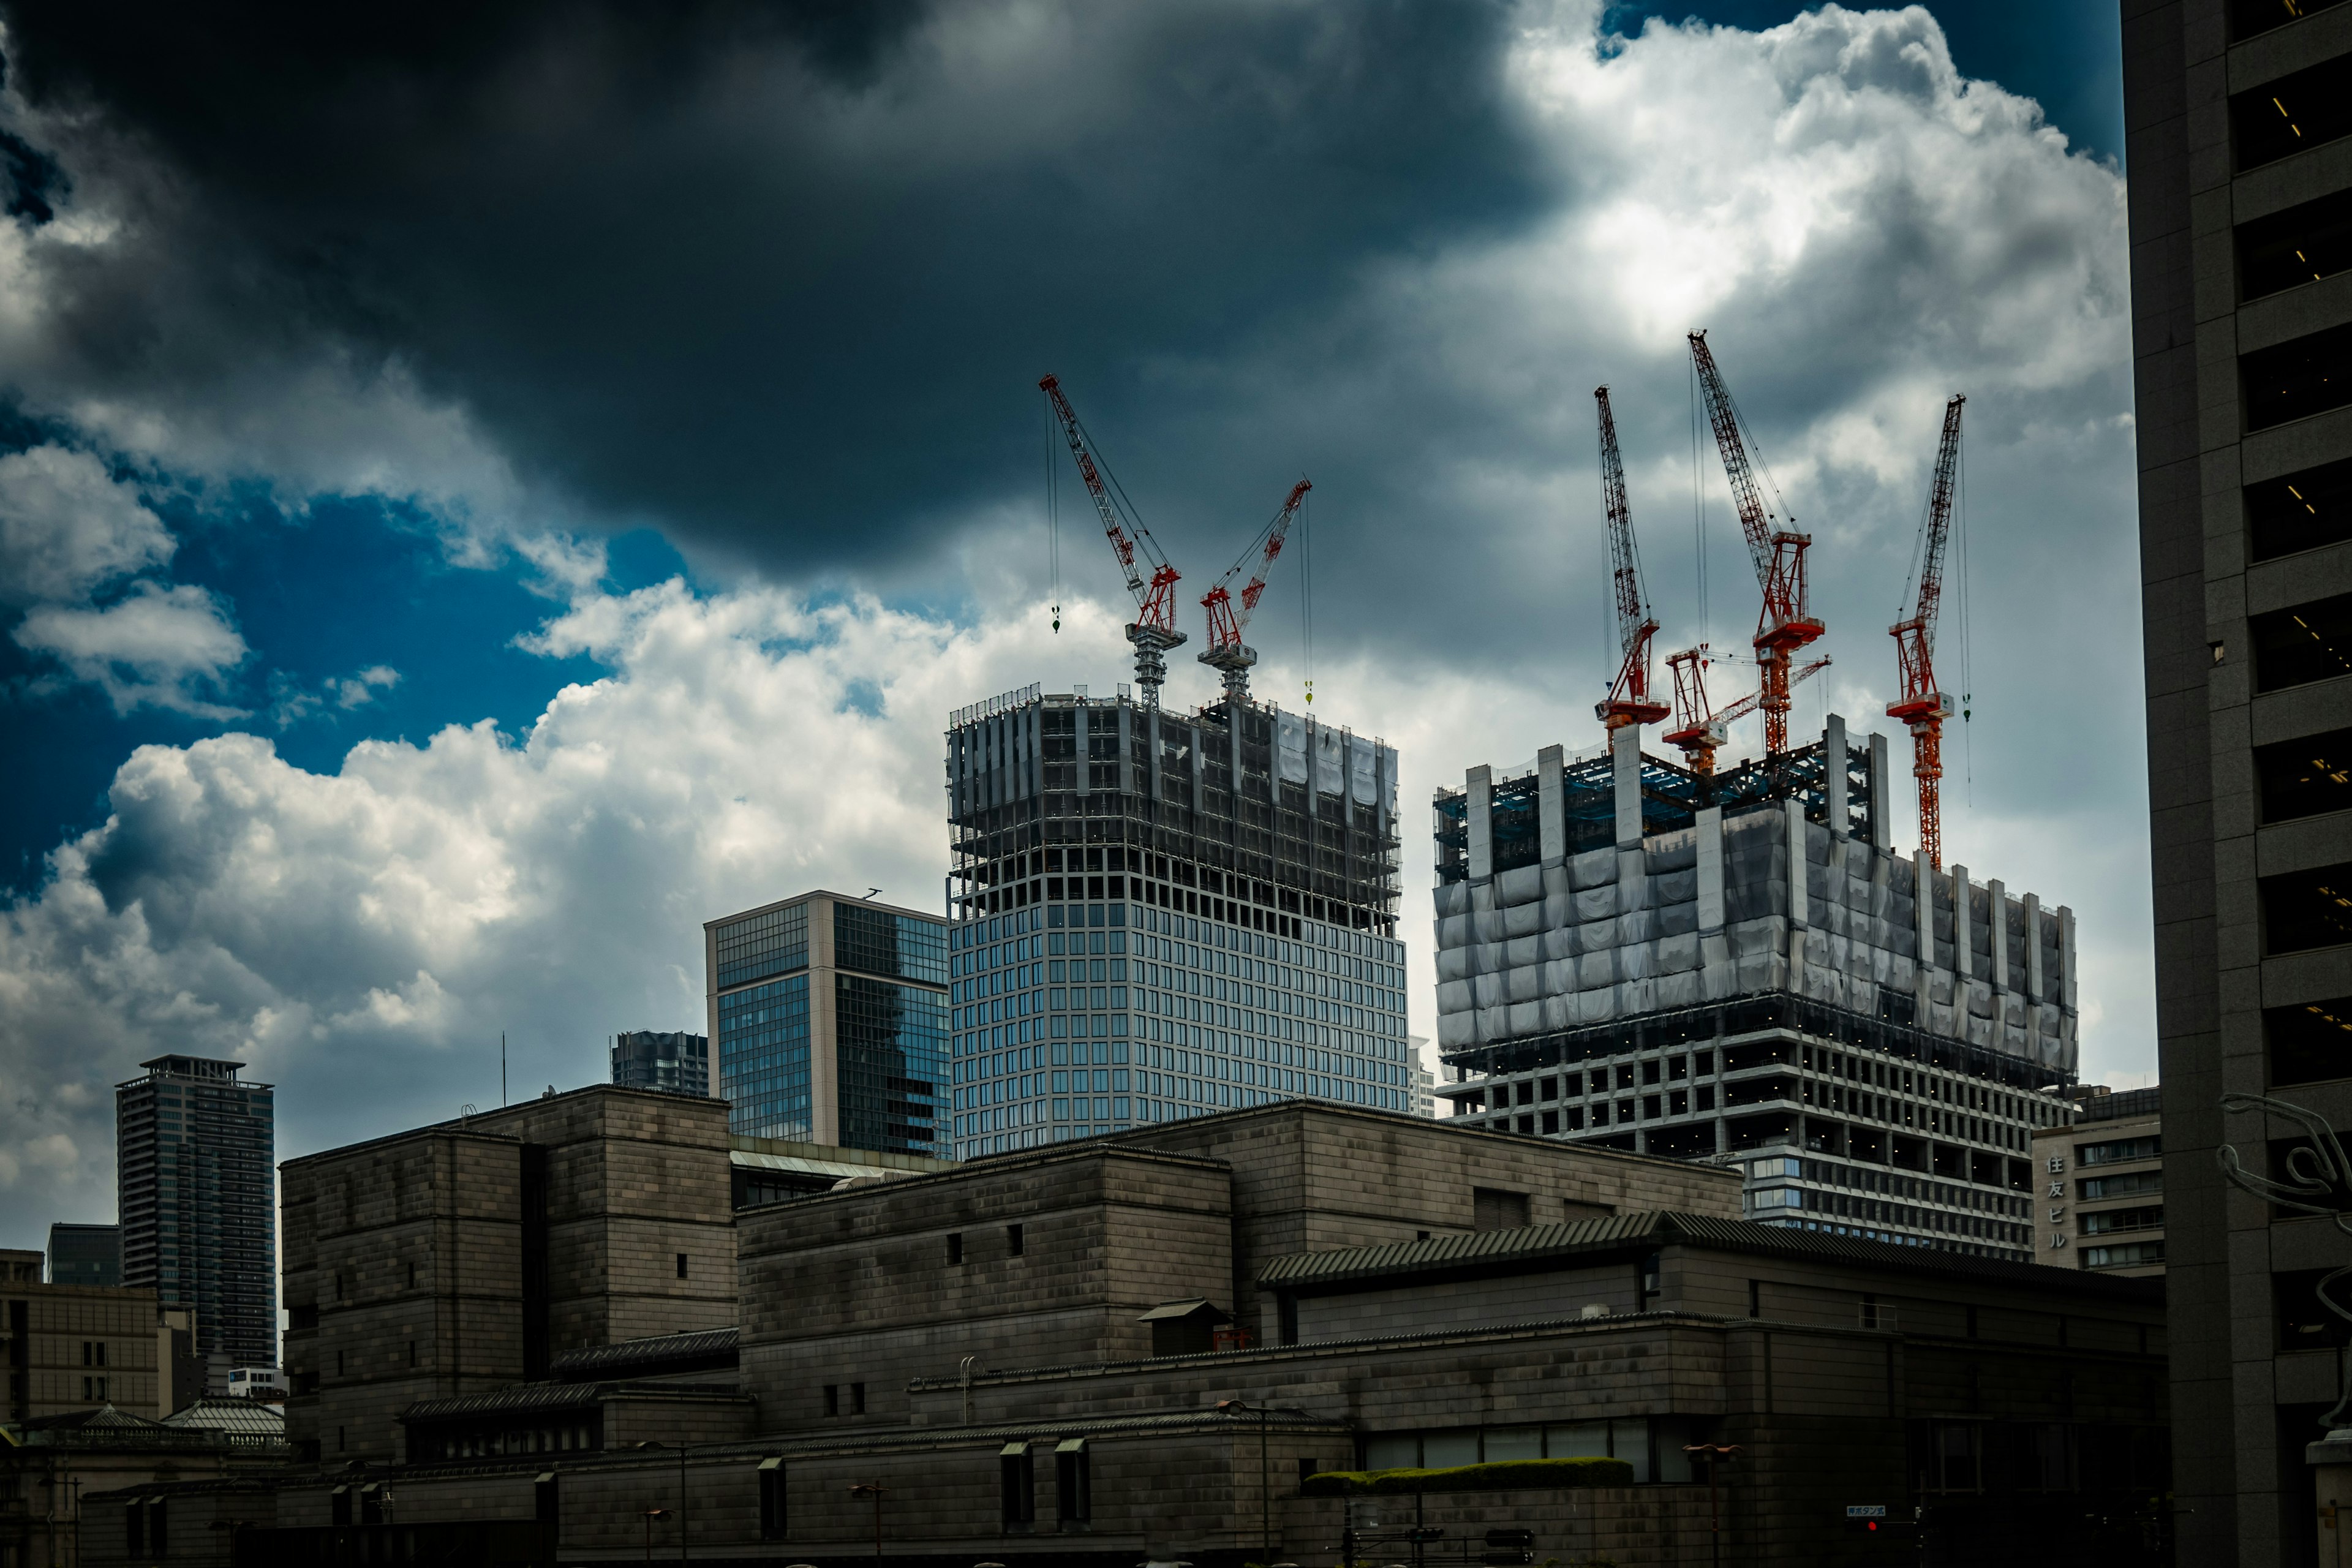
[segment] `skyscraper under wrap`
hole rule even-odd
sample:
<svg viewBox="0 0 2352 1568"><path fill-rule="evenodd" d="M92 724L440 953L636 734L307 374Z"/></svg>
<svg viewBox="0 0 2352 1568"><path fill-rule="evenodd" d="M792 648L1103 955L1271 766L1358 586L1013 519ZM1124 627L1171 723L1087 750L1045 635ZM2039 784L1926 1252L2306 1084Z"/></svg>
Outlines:
<svg viewBox="0 0 2352 1568"><path fill-rule="evenodd" d="M273 1087L240 1080L240 1062L169 1055L144 1062L147 1075L118 1085L118 1184L124 1286L155 1289L160 1305L187 1307L194 1313L195 1349L209 1363L207 1391L224 1392L230 1365L278 1365Z"/></svg>
<svg viewBox="0 0 2352 1568"><path fill-rule="evenodd" d="M1393 937L1397 888L1396 751L1372 739L1244 698L1180 715L1133 702L1031 688L957 712L945 739L954 863L950 883L954 1153L964 1158L1299 1096L1409 1112L1412 1098L1400 943Z"/></svg>

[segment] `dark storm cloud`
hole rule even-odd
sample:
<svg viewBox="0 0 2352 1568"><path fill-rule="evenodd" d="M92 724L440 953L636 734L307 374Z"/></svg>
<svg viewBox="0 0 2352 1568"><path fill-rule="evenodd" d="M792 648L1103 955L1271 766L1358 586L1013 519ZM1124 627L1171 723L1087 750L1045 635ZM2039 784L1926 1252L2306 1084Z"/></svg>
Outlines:
<svg viewBox="0 0 2352 1568"><path fill-rule="evenodd" d="M1060 371L1106 428L1152 429L1142 405L1183 393L1146 384L1155 361L1213 359L1339 287L1366 260L1516 222L1531 208L1528 153L1500 101L1506 12L1470 2L1428 5L830 5L515 4L385 15L296 6L11 5L15 81L37 110L88 110L121 137L105 164L150 161L143 211L171 231L77 289L58 350L119 386L202 385L260 344L292 362L308 344L403 367L426 395L461 405L528 485L599 522L656 518L684 543L790 572L901 555L1008 487L1033 488L1036 374Z"/></svg>

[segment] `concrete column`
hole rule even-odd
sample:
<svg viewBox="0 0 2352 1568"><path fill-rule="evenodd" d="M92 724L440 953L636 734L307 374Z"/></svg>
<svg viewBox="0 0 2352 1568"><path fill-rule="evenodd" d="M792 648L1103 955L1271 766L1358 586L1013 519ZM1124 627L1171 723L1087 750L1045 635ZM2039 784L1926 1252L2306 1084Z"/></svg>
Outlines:
<svg viewBox="0 0 2352 1568"><path fill-rule="evenodd" d="M1793 994L1803 995L1803 976L1806 962L1806 932L1809 923L1809 862L1806 853L1806 825L1801 800L1791 798L1784 802L1784 817L1789 852L1789 879L1788 989Z"/></svg>
<svg viewBox="0 0 2352 1568"><path fill-rule="evenodd" d="M1161 776L1161 732L1160 710L1155 707L1150 710L1148 717L1148 742L1149 762L1148 784L1150 798L1156 802L1164 798Z"/></svg>
<svg viewBox="0 0 2352 1568"><path fill-rule="evenodd" d="M1090 792L1089 733L1090 708L1085 701L1079 701L1075 707L1075 792L1083 795Z"/></svg>
<svg viewBox="0 0 2352 1568"><path fill-rule="evenodd" d="M2022 910L2026 938L2026 993L2028 1001L2038 1004L2048 999L2042 961L2041 914L2038 895L2028 893L2022 899Z"/></svg>
<svg viewBox="0 0 2352 1568"><path fill-rule="evenodd" d="M1129 702L1120 702L1117 708L1117 726L1118 756L1118 787L1124 793L1132 793L1135 782L1131 758L1132 724L1134 710Z"/></svg>
<svg viewBox="0 0 2352 1568"><path fill-rule="evenodd" d="M2057 978L2054 989L2056 998L2063 1009L2071 1013L2077 1009L2075 941L2075 921L2070 906L2060 906L2056 912L2059 928L2059 946L2063 974Z"/></svg>
<svg viewBox="0 0 2352 1568"><path fill-rule="evenodd" d="M1696 915L1699 931L1704 935L1719 932L1724 923L1724 875L1721 806L1711 805L1696 812Z"/></svg>
<svg viewBox="0 0 2352 1568"><path fill-rule="evenodd" d="M1640 847L1643 836L1640 790L1641 774L1640 726L1628 725L1616 731L1612 738L1616 845L1621 850Z"/></svg>
<svg viewBox="0 0 2352 1568"><path fill-rule="evenodd" d="M1991 880L1987 887L1990 910L1990 980L1996 994L2007 991L2011 984L2007 958L2007 903L2004 884L1999 880Z"/></svg>
<svg viewBox="0 0 2352 1568"><path fill-rule="evenodd" d="M1870 803L1869 815L1869 839L1874 847L1883 853L1891 851L1892 801L1890 793L1892 785L1887 741L1884 734L1872 732L1869 749Z"/></svg>
<svg viewBox="0 0 2352 1568"><path fill-rule="evenodd" d="M830 899L814 899L808 901L808 956L811 1142L835 1146L840 1142L838 1023L835 992L835 962L834 905Z"/></svg>
<svg viewBox="0 0 2352 1568"><path fill-rule="evenodd" d="M1559 864L1566 855L1566 828L1564 816L1564 755L1562 747L1555 744L1540 749L1538 754L1539 836L1541 862L1547 866Z"/></svg>
<svg viewBox="0 0 2352 1568"><path fill-rule="evenodd" d="M1951 868L1949 884L1953 896L1955 918L1955 973L1959 981L1966 981L1973 976L1973 955L1970 936L1969 902L1970 886L1965 867L1956 865ZM1956 1004L1959 1001L1959 992L1956 989Z"/></svg>
<svg viewBox="0 0 2352 1568"><path fill-rule="evenodd" d="M1847 763L1848 754L1845 722L1841 715L1832 713L1828 716L1824 733L1825 790L1827 805L1827 822L1832 837L1842 839L1847 837L1851 829Z"/></svg>
<svg viewBox="0 0 2352 1568"><path fill-rule="evenodd" d="M1305 716L1305 740L1306 780L1304 789L1306 816L1311 823L1318 817L1318 728L1311 713Z"/></svg>
<svg viewBox="0 0 2352 1568"><path fill-rule="evenodd" d="M1491 813L1492 805L1492 766L1481 764L1470 769L1465 779L1468 879L1473 884L1488 880L1493 871ZM1313 761L1309 758L1309 796L1312 800Z"/></svg>
<svg viewBox="0 0 2352 1568"><path fill-rule="evenodd" d="M1919 1027L1927 1028L1932 1001L1931 975L1936 969L1933 922L1935 875L1923 848L1916 848L1913 858L1915 875L1915 936L1919 952L1916 985L1916 1004Z"/></svg>

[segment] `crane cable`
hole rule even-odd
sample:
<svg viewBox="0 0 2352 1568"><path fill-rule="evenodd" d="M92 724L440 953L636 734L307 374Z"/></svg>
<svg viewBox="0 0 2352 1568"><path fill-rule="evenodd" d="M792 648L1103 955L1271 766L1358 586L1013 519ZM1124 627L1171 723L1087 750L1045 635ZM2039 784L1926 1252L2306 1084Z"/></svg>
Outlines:
<svg viewBox="0 0 2352 1568"><path fill-rule="evenodd" d="M1049 398L1045 401L1045 453L1049 568L1052 630L1057 635L1061 625L1059 552L1058 548L1058 512L1055 444L1057 432L1055 410Z"/></svg>
<svg viewBox="0 0 2352 1568"><path fill-rule="evenodd" d="M1314 698L1311 542L1311 493L1303 499L1299 516L1302 626L1305 664L1305 703L1311 707Z"/></svg>

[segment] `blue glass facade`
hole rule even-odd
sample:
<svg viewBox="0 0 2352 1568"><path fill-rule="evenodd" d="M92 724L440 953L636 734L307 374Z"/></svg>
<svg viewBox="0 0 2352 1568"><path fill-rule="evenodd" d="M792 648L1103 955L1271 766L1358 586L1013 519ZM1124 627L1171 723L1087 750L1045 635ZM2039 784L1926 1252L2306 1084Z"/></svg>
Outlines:
<svg viewBox="0 0 2352 1568"><path fill-rule="evenodd" d="M813 1137L809 976L804 973L721 995L719 1005L721 1094L730 1103L730 1131L740 1135L801 1141Z"/></svg>
<svg viewBox="0 0 2352 1568"><path fill-rule="evenodd" d="M845 973L835 976L835 1031L841 1143L849 1147L918 1153L932 1152L937 1139L934 1114L938 1088L945 1077L946 1005L940 992Z"/></svg>

